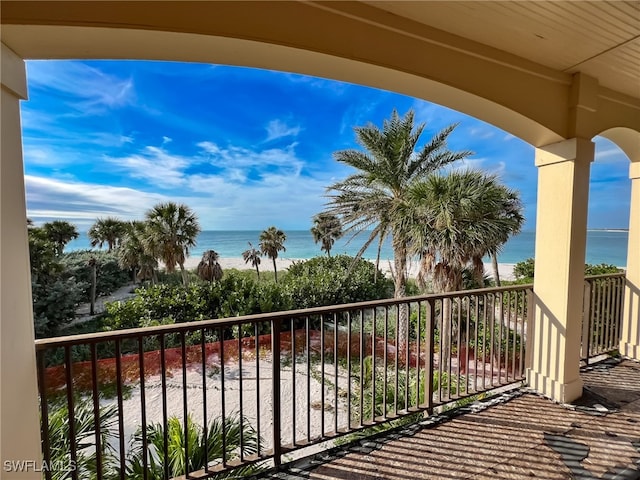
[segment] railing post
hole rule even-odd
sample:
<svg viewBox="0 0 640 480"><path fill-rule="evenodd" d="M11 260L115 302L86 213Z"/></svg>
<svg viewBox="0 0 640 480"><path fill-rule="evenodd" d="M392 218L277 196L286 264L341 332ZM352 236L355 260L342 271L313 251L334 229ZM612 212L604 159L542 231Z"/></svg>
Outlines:
<svg viewBox="0 0 640 480"><path fill-rule="evenodd" d="M588 366L589 363L591 335L591 311L590 307L591 301L591 286L590 282L585 280L584 284L583 307L582 332L581 355Z"/></svg>
<svg viewBox="0 0 640 480"><path fill-rule="evenodd" d="M527 292L526 320L527 318L525 353L525 369L531 369L533 361L534 339L535 328L534 323L534 293L531 287Z"/></svg>
<svg viewBox="0 0 640 480"><path fill-rule="evenodd" d="M273 450L274 465L277 471L281 465L281 392L280 383L281 377L280 366L280 352L281 348L280 341L281 319L272 319L271 324L272 370L272 399L273 411L272 415L273 427Z"/></svg>

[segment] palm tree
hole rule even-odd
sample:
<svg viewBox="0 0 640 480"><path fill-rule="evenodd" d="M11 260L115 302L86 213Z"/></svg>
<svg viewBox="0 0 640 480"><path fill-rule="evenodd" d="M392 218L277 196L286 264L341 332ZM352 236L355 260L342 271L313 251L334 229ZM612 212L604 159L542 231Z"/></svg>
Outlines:
<svg viewBox="0 0 640 480"><path fill-rule="evenodd" d="M259 266L261 262L261 252L253 247L252 243L248 241L249 249L245 250L242 254L245 263L249 263L256 269L258 280L260 277Z"/></svg>
<svg viewBox="0 0 640 480"><path fill-rule="evenodd" d="M450 292L462 289L464 269L470 266L478 282L483 278L482 257L489 253L496 252L512 233L519 231L523 221L522 207L517 193L500 184L497 177L477 171L468 170L452 172L445 176L431 175L427 180L413 185L409 192L408 215L404 218L405 226L414 240L409 251L421 257L421 266L418 281L421 286L425 285L427 276L432 276L434 291L439 292ZM442 322L443 360L448 365L450 353L451 323L447 321L451 312L451 300L443 300Z"/></svg>
<svg viewBox="0 0 640 480"><path fill-rule="evenodd" d="M54 220L56 221L44 223L42 228L48 238L56 247L56 253L59 257L63 253L64 247L72 240L78 238L79 234L75 226L67 221ZM30 225L28 219L28 227Z"/></svg>
<svg viewBox="0 0 640 480"><path fill-rule="evenodd" d="M315 243L321 242L321 250L326 252L329 257L331 257L330 251L335 241L342 236L342 224L337 216L329 213L320 213L313 218L314 225L311 230Z"/></svg>
<svg viewBox="0 0 640 480"><path fill-rule="evenodd" d="M166 478L164 469L166 463L170 479L200 470L214 462L222 460L226 452L226 462L238 459L241 447L244 458L258 452L258 436L248 420L234 413L223 421L219 418L214 419L205 431L192 420L191 416L187 416L187 431L184 432L183 421L175 417L169 417L167 424L167 455L165 458L164 430L161 424L147 425L145 445L141 431L136 432L133 438L125 469L125 478L132 480L147 478L151 480L160 480ZM251 465L232 470L233 478L239 478L256 472L257 468ZM143 451L146 447L148 463L145 473L143 461ZM225 478L224 473L219 478Z"/></svg>
<svg viewBox="0 0 640 480"><path fill-rule="evenodd" d="M471 155L468 151L453 152L447 149L447 139L457 125L452 125L439 132L416 153L416 148L425 125L414 126L414 113L410 110L402 119L394 109L390 119L384 121L382 130L372 124L355 128L357 142L366 150L346 150L334 153L335 159L356 169L356 173L328 188L330 200L326 211L339 217L346 232L352 233L354 237L362 232L368 232L368 238L356 256L360 256L377 239L379 248L386 238L390 236L394 255L394 267L392 272L395 289L393 294L397 298L405 296L410 238L401 219L410 187L442 167ZM406 339L408 318L405 311L400 321L399 342Z"/></svg>
<svg viewBox="0 0 640 480"><path fill-rule="evenodd" d="M262 253L266 255L267 257L272 259L274 268L275 279L276 283L278 282L276 262L279 251L285 251L284 243L286 239L285 233L274 226L272 226L260 233L260 242L259 246Z"/></svg>
<svg viewBox="0 0 640 480"><path fill-rule="evenodd" d="M92 247L99 246L101 249L105 243L108 245L108 251L111 252L119 243L127 230L126 223L114 217L108 217L104 218L98 218L94 224L90 228L88 232Z"/></svg>
<svg viewBox="0 0 640 480"><path fill-rule="evenodd" d="M97 276L98 262L95 256L91 256L87 263L91 270L91 277L90 300L90 315L95 315L96 287L97 289Z"/></svg>
<svg viewBox="0 0 640 480"><path fill-rule="evenodd" d="M218 281L222 278L223 274L222 268L218 261L219 259L219 254L213 250L206 250L203 254L202 258L197 267L197 275L203 280L211 282Z"/></svg>
<svg viewBox="0 0 640 480"><path fill-rule="evenodd" d="M200 226L196 215L187 205L168 202L156 205L146 213L145 247L164 263L167 272L174 272L177 263L180 267L184 285L188 283L187 275L184 267L184 263L189 253L189 248L195 246L197 237L200 232Z"/></svg>
<svg viewBox="0 0 640 480"><path fill-rule="evenodd" d="M134 221L127 225L127 230L122 240L117 252L118 258L118 262L121 268L131 269L133 273L133 281L140 280L150 280L154 284L156 280L156 271L158 267L158 263L152 252L145 248L144 240L145 236L146 222Z"/></svg>

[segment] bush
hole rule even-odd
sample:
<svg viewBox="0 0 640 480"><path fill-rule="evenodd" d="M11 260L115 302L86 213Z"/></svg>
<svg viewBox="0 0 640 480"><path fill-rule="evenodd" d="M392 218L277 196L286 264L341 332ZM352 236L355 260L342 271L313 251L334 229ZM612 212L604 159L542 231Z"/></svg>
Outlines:
<svg viewBox="0 0 640 480"><path fill-rule="evenodd" d="M380 271L376 272L375 264L363 259L358 259L345 255L331 257L316 257L306 261L296 262L289 267L287 276L282 280L282 285L291 297L294 308L309 308L320 306L336 305L387 298L392 294L392 284Z"/></svg>
<svg viewBox="0 0 640 480"><path fill-rule="evenodd" d="M585 264L585 276L601 275L606 274L621 273L623 270L613 265L609 264L602 263L597 265L589 264Z"/></svg>
<svg viewBox="0 0 640 480"><path fill-rule="evenodd" d="M526 260L515 264L513 271L514 276L518 279L529 279L534 277L535 263L534 258L530 258Z"/></svg>
<svg viewBox="0 0 640 480"><path fill-rule="evenodd" d="M529 280L534 277L535 261L532 257L522 262L518 262L514 267L513 273L517 279L524 279ZM613 265L602 263L600 264L585 264L585 276L609 274L622 272L623 270Z"/></svg>
<svg viewBox="0 0 640 480"><path fill-rule="evenodd" d="M131 282L131 273L127 270L120 268L116 254L102 251L83 250L81 251L74 251L64 255L61 258L61 263L66 275L70 277L75 277L77 282L84 284L83 301L90 302L91 276L91 268L88 264L90 259L95 258L97 266L96 297L100 296L109 295L119 288Z"/></svg>

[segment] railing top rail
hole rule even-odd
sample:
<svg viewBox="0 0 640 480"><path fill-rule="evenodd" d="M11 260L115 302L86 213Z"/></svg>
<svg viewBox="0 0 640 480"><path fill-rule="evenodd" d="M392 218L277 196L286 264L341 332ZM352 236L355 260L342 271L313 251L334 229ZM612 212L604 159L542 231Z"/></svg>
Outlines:
<svg viewBox="0 0 640 480"><path fill-rule="evenodd" d="M585 281L596 280L610 278L622 278L626 276L625 272L620 272L616 273L613 273L597 275L585 276Z"/></svg>
<svg viewBox="0 0 640 480"><path fill-rule="evenodd" d="M41 339L35 341L36 352L47 349L116 340L121 340L155 335L197 331L202 329L225 328L242 324L263 322L273 320L286 320L294 318L302 318L317 315L337 313L411 303L435 301L448 298L459 298L489 294L494 294L507 291L524 291L532 288L533 284L524 284L453 292L438 294L431 294L418 296L377 300L354 303L266 313L218 319L212 319L149 327L143 327L104 332L100 332Z"/></svg>

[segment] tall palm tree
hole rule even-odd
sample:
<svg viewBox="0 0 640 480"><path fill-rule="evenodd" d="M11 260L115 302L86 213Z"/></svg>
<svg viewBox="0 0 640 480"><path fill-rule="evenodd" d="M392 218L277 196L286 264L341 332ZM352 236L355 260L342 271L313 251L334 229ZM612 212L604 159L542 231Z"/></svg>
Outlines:
<svg viewBox="0 0 640 480"><path fill-rule="evenodd" d="M156 280L156 271L158 267L158 262L152 253L145 247L144 238L145 240L146 222L135 221L128 224L126 232L117 251L118 257L118 262L121 267L133 270L133 280L150 280L153 284Z"/></svg>
<svg viewBox="0 0 640 480"><path fill-rule="evenodd" d="M88 234L92 247L99 246L101 249L106 242L109 253L118 245L127 230L126 223L114 217L108 217L104 218L98 218L94 224L89 229Z"/></svg>
<svg viewBox="0 0 640 480"><path fill-rule="evenodd" d="M286 239L285 233L274 226L272 226L260 233L260 243L259 245L261 252L273 261L275 279L276 283L278 282L276 262L279 251L285 251L284 243Z"/></svg>
<svg viewBox="0 0 640 480"><path fill-rule="evenodd" d="M219 261L219 254L213 250L206 250L203 254L202 258L197 267L197 275L203 280L211 282L218 281L222 278L223 274L222 268L218 261Z"/></svg>
<svg viewBox="0 0 640 480"><path fill-rule="evenodd" d="M184 285L187 285L188 281L184 264L189 252L189 248L195 246L197 237L200 232L200 226L196 215L187 205L170 202L157 204L145 214L147 225L144 242L145 247L164 263L167 272L174 272L177 263L180 268Z"/></svg>
<svg viewBox="0 0 640 480"><path fill-rule="evenodd" d="M253 247L252 243L248 241L249 249L245 250L242 254L245 263L249 263L256 269L258 280L260 277L259 266L261 262L261 252Z"/></svg>
<svg viewBox="0 0 640 480"><path fill-rule="evenodd" d="M328 213L320 213L313 218L314 225L311 230L315 243L321 242L321 250L326 252L329 257L331 257L330 251L336 240L342 236L342 225L339 219L336 215Z"/></svg>
<svg viewBox="0 0 640 480"><path fill-rule="evenodd" d="M355 236L366 231L369 236L356 256L360 256L377 239L379 248L386 238L390 236L394 255L394 267L392 272L395 289L393 294L397 298L405 296L410 238L400 217L411 186L441 168L470 155L469 151L452 152L447 147L447 139L457 125L452 125L435 134L420 150L415 151L426 124L414 125L414 114L411 110L402 118L394 109L389 120L384 120L382 130L372 124L355 128L357 142L363 147L364 151L351 149L335 152L336 160L355 168L357 172L328 188L330 200L326 211L339 217L347 233L351 233ZM408 318L405 311L400 322L399 341L406 339Z"/></svg>
<svg viewBox="0 0 640 480"><path fill-rule="evenodd" d="M438 292L450 292L460 290L463 284L463 271L470 265L478 281L482 276L482 257L499 249L513 232L518 232L523 222L522 209L518 194L499 183L497 177L478 171L468 170L452 172L447 175L431 175L427 180L413 185L408 195L409 205L407 209L408 214L403 220L413 239L410 252L421 257L421 266L418 281L423 287L427 277L431 276L434 290ZM451 312L450 300L443 300L442 322L443 361L447 367L450 356L450 343L452 322L447 321Z"/></svg>
<svg viewBox="0 0 640 480"><path fill-rule="evenodd" d="M58 256L62 254L65 246L72 240L78 238L79 234L75 226L67 221L54 220L56 221L44 223L42 227L47 237L56 247L56 253Z"/></svg>

